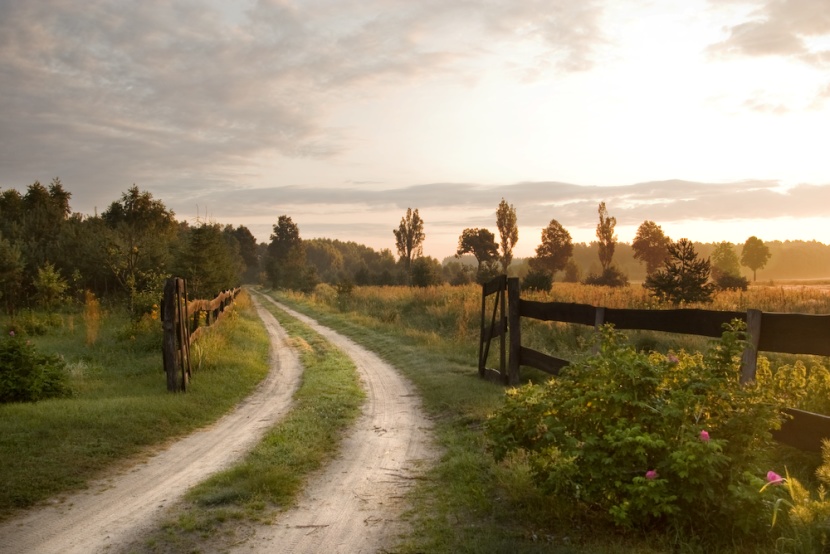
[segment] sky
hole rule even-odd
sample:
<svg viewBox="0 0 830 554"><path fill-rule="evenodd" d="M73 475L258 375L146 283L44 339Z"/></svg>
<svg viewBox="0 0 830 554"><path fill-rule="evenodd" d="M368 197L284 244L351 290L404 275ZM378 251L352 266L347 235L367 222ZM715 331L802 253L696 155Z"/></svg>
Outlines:
<svg viewBox="0 0 830 554"><path fill-rule="evenodd" d="M519 227L518 257L533 255L544 227L554 218L579 242L594 241L600 201L616 219L618 240L630 242L642 221L653 220L673 239L742 243L752 234L764 240L817 240L830 244L830 7L827 0L247 0L141 0L0 0L0 191L61 178L76 213L99 214L135 183L175 212L177 219L247 226L264 243L280 215L290 215L304 239L324 237L395 250L393 232L409 206L425 221L424 253L439 259L454 254L462 229L484 227L496 233L495 212L502 197L516 208Z"/></svg>

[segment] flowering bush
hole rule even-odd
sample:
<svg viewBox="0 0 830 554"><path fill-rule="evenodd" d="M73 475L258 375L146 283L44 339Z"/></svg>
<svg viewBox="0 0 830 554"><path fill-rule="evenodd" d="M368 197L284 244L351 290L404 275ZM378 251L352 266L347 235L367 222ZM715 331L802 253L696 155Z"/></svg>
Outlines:
<svg viewBox="0 0 830 554"><path fill-rule="evenodd" d="M0 403L37 401L45 398L69 395L68 376L65 362L59 357L39 354L30 342L17 335L13 330L0 341Z"/></svg>
<svg viewBox="0 0 830 554"><path fill-rule="evenodd" d="M624 337L607 325L600 334L599 353L564 368L559 376L541 385L529 385L508 391L505 405L489 419L487 431L495 457L500 460L512 453L524 453L537 484L555 495L566 498L586 512L602 513L616 525L628 527L665 524L691 532L749 533L769 529L768 506L759 495L773 429L780 427L780 405L763 386L740 384L740 357L743 347L743 322L734 322L718 341L714 341L706 354L678 352L667 355L641 353L624 343Z"/></svg>

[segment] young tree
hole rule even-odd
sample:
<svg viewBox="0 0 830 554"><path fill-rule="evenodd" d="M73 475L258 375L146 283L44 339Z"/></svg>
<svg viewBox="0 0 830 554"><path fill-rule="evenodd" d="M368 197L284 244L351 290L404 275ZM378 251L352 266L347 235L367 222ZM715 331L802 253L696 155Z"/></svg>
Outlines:
<svg viewBox="0 0 830 554"><path fill-rule="evenodd" d="M599 221L596 230L599 246L599 258L603 271L607 270L610 266L614 255L617 237L614 233L617 218L609 216L604 202L600 202L598 207Z"/></svg>
<svg viewBox="0 0 830 554"><path fill-rule="evenodd" d="M459 239L456 255L457 257L470 252L476 259L478 263L477 274L480 282L485 282L490 275L489 267L492 262L498 259L498 247L493 233L486 229L472 228L464 229ZM483 267L488 270L483 272Z"/></svg>
<svg viewBox="0 0 830 554"><path fill-rule="evenodd" d="M502 266L502 270L506 274L513 257L512 250L518 240L518 234L516 210L513 205L510 205L502 198L497 210L497 225L500 237L501 250L502 252L500 261Z"/></svg>
<svg viewBox="0 0 830 554"><path fill-rule="evenodd" d="M422 255L422 247L425 237L423 230L423 221L420 217L417 209L413 210L408 207L405 217L402 218L398 228L392 230L396 240L396 247L400 258L404 263L407 274L411 280L411 265L413 257L417 258Z"/></svg>
<svg viewBox="0 0 830 554"><path fill-rule="evenodd" d="M662 266L668 254L668 245L672 242L664 233L661 227L652 221L646 220L639 226L632 244L632 248L634 252L634 258L646 264L646 271L647 275L651 275Z"/></svg>
<svg viewBox="0 0 830 554"><path fill-rule="evenodd" d="M675 243L671 243L668 247L669 256L664 264L664 268L647 277L643 286L659 299L669 301L675 304L694 302L710 302L714 286L708 282L710 271L710 261L699 259L692 242L685 237Z"/></svg>
<svg viewBox="0 0 830 554"><path fill-rule="evenodd" d="M757 269L761 269L765 266L771 255L768 247L764 244L762 240L754 236L748 238L743 247L741 255L741 265L747 267L753 271L753 281L757 280Z"/></svg>
<svg viewBox="0 0 830 554"><path fill-rule="evenodd" d="M428 256L424 257L423 256L414 260L412 264L412 285L419 287L426 287L440 285L443 281L441 263L434 258Z"/></svg>
<svg viewBox="0 0 830 554"><path fill-rule="evenodd" d="M538 271L546 271L552 275L565 268L573 253L573 245L570 233L556 220L552 219L546 228L542 231L540 244L536 249L536 256L529 260L529 264L532 269Z"/></svg>

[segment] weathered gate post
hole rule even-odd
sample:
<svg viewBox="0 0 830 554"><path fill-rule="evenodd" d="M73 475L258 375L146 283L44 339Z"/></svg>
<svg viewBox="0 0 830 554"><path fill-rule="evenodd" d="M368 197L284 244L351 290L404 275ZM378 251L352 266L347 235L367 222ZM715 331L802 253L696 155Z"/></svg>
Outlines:
<svg viewBox="0 0 830 554"><path fill-rule="evenodd" d="M520 289L519 278L507 278L508 312L508 325L510 346L509 347L509 359L507 377L507 384L513 386L518 385L520 376L521 350L520 299Z"/></svg>
<svg viewBox="0 0 830 554"><path fill-rule="evenodd" d="M175 294L176 290L176 278L169 278L165 283L161 312L162 316L163 336L162 351L163 349L163 365L167 378L167 390L175 393L178 389L178 382L177 378L178 368L178 360L176 344L177 326L176 316L177 314Z"/></svg>

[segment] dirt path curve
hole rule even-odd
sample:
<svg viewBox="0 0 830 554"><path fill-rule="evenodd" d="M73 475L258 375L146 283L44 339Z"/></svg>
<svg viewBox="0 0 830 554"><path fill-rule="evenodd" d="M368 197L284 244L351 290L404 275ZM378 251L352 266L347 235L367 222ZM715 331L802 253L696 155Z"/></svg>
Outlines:
<svg viewBox="0 0 830 554"><path fill-rule="evenodd" d="M420 400L411 384L379 357L332 330L303 315L278 304L282 309L304 322L353 359L367 392L367 400L356 424L346 436L338 456L312 479L294 507L281 515L270 525L257 528L251 537L231 551L238 554L265 553L302 553L351 554L384 552L394 544L395 536L406 528L400 517L404 508L403 495L418 477L436 458L436 450L432 441L431 426L420 408Z"/></svg>
<svg viewBox="0 0 830 554"><path fill-rule="evenodd" d="M196 432L128 470L91 484L88 489L47 507L31 510L22 516L0 524L0 553L87 554L118 550L155 524L166 508L180 498L184 492L211 474L228 466L252 448L269 428L289 410L294 392L300 381L302 369L296 352L288 346L286 333L273 316L255 300L257 311L264 322L271 340L271 370L263 383L230 413L211 426Z"/></svg>

